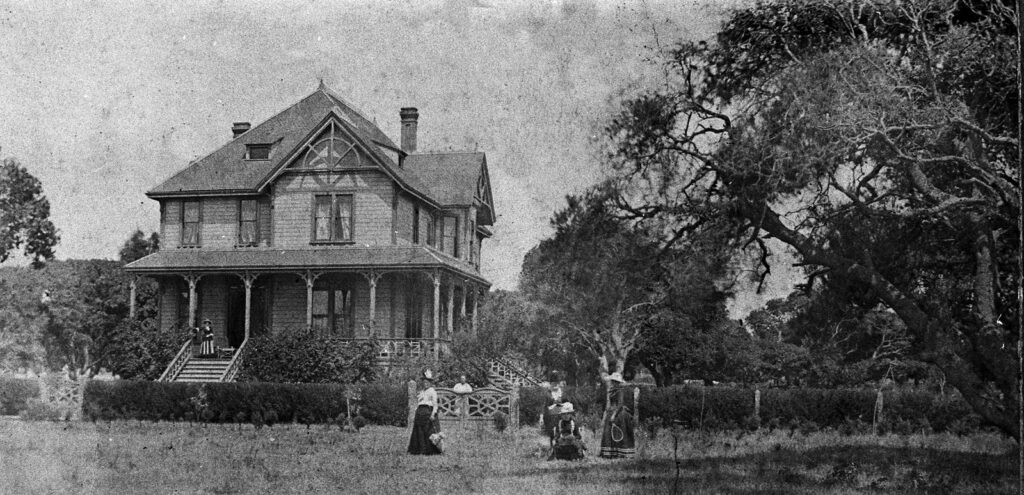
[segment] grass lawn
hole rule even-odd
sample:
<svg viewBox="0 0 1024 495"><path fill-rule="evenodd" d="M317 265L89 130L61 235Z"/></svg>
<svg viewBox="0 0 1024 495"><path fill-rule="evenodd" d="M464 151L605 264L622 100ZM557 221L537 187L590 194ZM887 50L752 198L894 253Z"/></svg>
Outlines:
<svg viewBox="0 0 1024 495"><path fill-rule="evenodd" d="M395 493L461 493L532 494L661 493L788 494L897 493L1016 493L1016 444L998 436L843 436L833 433L793 434L782 432L705 436L690 431L679 436L677 481L671 433L661 432L653 439L640 439L637 459L612 461L592 457L578 463L546 461L545 443L533 427L503 434L487 429L448 430L445 455L433 458L406 455L407 430L393 427L369 427L355 434L319 426L282 425L256 430L250 425L190 425L186 423L50 423L0 419L0 493L215 493L366 493L380 495ZM598 451L597 439L586 437L591 453Z"/></svg>

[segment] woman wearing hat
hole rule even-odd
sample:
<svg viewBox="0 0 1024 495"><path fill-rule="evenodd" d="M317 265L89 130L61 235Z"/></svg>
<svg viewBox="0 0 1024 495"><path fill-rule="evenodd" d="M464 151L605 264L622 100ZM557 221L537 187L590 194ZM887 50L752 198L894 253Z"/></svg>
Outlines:
<svg viewBox="0 0 1024 495"><path fill-rule="evenodd" d="M200 355L204 357L211 357L215 355L214 346L214 333L211 326L211 320L204 318L201 330L202 332L202 341Z"/></svg>
<svg viewBox="0 0 1024 495"><path fill-rule="evenodd" d="M622 376L618 371L608 375L606 380L611 402L609 410L610 414L604 428L601 444L600 456L607 458L622 458L635 456L635 441L632 415L627 402L625 393L627 389Z"/></svg>
<svg viewBox="0 0 1024 495"><path fill-rule="evenodd" d="M585 448L579 428L575 421L575 411L572 402L565 402L560 405L557 425L553 428L552 435L553 439L552 444L552 452L549 460L555 459L566 460L578 460L584 457L583 452Z"/></svg>
<svg viewBox="0 0 1024 495"><path fill-rule="evenodd" d="M439 426L437 422L438 396L433 386L434 378L433 373L429 370L424 370L420 380L420 389L417 395L417 408L415 412L413 428L408 448L409 453L415 455L436 455L441 454L441 449L430 440L432 434L439 433Z"/></svg>

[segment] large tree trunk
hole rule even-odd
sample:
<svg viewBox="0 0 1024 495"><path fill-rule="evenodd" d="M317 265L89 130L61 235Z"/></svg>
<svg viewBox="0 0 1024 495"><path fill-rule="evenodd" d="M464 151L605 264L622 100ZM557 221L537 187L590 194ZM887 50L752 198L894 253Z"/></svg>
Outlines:
<svg viewBox="0 0 1024 495"><path fill-rule="evenodd" d="M975 241L975 277L974 284L976 323L970 327L959 327L953 322L939 320L930 316L918 303L872 268L828 251L801 234L785 226L776 213L766 206L745 202L740 205L741 214L758 224L761 229L797 250L806 263L830 268L833 274L870 287L879 295L879 299L901 318L909 332L925 344L926 350L922 357L944 373L948 382L958 389L966 402L985 420L1019 441L1020 435L1015 406L1017 402L1016 380L1017 372L1014 350L1005 346L1001 328L995 323L994 268L991 235L976 221L977 233ZM957 330L964 335L969 349L954 339ZM991 381L986 381L983 376L991 377ZM968 360L972 354L978 358Z"/></svg>

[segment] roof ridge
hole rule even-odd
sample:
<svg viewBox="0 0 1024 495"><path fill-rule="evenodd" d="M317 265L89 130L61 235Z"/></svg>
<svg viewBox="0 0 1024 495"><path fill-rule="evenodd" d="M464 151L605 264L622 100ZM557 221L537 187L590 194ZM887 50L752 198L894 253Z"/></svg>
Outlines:
<svg viewBox="0 0 1024 495"><path fill-rule="evenodd" d="M352 111L364 120L377 128L377 130L384 134L382 130L376 124L373 119L367 117L366 113L362 111L356 106L344 98L339 95L325 84L321 83L321 85L317 91L322 92L329 97L334 99Z"/></svg>

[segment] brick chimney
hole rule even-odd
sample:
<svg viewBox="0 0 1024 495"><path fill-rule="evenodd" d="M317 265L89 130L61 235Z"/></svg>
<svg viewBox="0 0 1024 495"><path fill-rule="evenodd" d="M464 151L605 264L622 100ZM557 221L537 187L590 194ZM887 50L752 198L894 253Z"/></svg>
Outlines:
<svg viewBox="0 0 1024 495"><path fill-rule="evenodd" d="M417 143L417 134L418 112L416 108L408 107L400 109L401 127L401 149L407 153L412 153L416 151Z"/></svg>
<svg viewBox="0 0 1024 495"><path fill-rule="evenodd" d="M233 138L236 138L251 129L251 125L249 122L234 122L232 128Z"/></svg>

